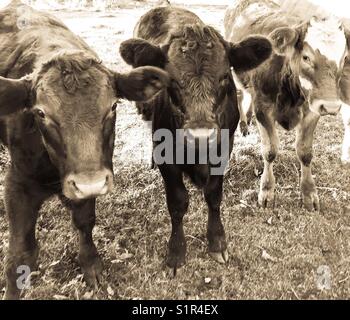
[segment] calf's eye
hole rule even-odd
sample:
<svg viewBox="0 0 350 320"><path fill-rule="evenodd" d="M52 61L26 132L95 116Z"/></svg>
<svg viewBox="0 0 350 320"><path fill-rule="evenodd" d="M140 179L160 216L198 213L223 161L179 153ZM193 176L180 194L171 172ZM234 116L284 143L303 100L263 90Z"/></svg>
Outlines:
<svg viewBox="0 0 350 320"><path fill-rule="evenodd" d="M305 55L303 55L303 57L302 57L304 62L308 63L309 65L311 62L311 60L309 56Z"/></svg>
<svg viewBox="0 0 350 320"><path fill-rule="evenodd" d="M42 119L46 118L45 117L45 114L43 110L39 109L36 110L36 115Z"/></svg>
<svg viewBox="0 0 350 320"><path fill-rule="evenodd" d="M112 112L115 112L117 107L117 102L115 102L112 106L111 108Z"/></svg>

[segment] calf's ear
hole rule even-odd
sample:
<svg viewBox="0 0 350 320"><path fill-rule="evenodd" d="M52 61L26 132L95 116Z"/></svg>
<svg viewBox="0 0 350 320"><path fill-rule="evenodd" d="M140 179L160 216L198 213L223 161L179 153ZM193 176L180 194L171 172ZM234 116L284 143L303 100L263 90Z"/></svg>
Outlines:
<svg viewBox="0 0 350 320"><path fill-rule="evenodd" d="M297 43L299 39L300 33L299 35L299 30L286 27L282 27L276 29L270 33L269 37L271 40L273 44L273 46L275 50L278 54L282 55L286 54L287 50L290 49L294 48Z"/></svg>
<svg viewBox="0 0 350 320"><path fill-rule="evenodd" d="M119 98L124 98L131 101L147 101L151 99L162 90L170 86L170 79L167 72L155 67L148 66L146 67L141 67L134 69L129 73L123 74L116 74L115 78L116 86L116 96Z"/></svg>
<svg viewBox="0 0 350 320"><path fill-rule="evenodd" d="M30 98L31 81L28 77L20 79L12 79L4 78L0 76L0 116L6 116L25 108L28 107L28 103Z"/></svg>
<svg viewBox="0 0 350 320"><path fill-rule="evenodd" d="M270 57L272 50L272 46L270 41L266 38L262 36L251 36L238 43L234 44L231 43L229 53L229 57L231 65L237 73L248 71L257 67L266 60Z"/></svg>
<svg viewBox="0 0 350 320"><path fill-rule="evenodd" d="M143 66L153 66L161 68L164 68L166 61L166 56L159 46L156 46L142 39L133 38L125 41L121 43L119 51L124 61L135 68Z"/></svg>

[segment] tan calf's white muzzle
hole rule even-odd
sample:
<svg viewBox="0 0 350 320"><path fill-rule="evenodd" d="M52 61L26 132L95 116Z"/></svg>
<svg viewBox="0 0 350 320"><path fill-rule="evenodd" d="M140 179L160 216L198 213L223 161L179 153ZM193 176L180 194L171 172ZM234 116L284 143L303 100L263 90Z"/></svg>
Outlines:
<svg viewBox="0 0 350 320"><path fill-rule="evenodd" d="M63 192L66 197L73 200L80 200L92 198L107 194L113 187L113 175L111 171L107 169L106 169L93 173L70 174L66 178L64 184Z"/></svg>
<svg viewBox="0 0 350 320"><path fill-rule="evenodd" d="M325 100L315 100L310 106L311 111L321 116L330 115L337 115L340 111L342 104L343 103L339 100L329 100L331 101Z"/></svg>

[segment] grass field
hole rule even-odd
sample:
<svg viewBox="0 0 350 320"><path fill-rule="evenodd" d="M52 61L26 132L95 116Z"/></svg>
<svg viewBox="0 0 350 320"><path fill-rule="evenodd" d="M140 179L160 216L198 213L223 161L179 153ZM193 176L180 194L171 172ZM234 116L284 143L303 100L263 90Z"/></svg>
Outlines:
<svg viewBox="0 0 350 320"><path fill-rule="evenodd" d="M301 208L299 189L299 166L294 149L294 133L281 132L281 150L275 168L277 181L276 194L276 206L274 210L262 210L256 206L262 162L258 135L255 126L250 127L251 134L244 139L237 130L234 152L225 180L222 214L229 245L230 259L227 265L216 264L208 256L205 236L207 211L203 197L198 190L189 184L191 200L190 207L185 219L185 228L188 244L187 265L174 277L164 264L170 228L170 224L161 177L157 170L150 170L146 162L142 164L132 160L143 145L149 143L143 135L135 135L143 125L132 104L125 102L119 106L117 124L117 140L115 154L115 188L112 194L99 199L97 209L97 225L94 231L94 238L104 262L104 275L100 290L95 293L84 285L77 261L78 238L72 227L69 214L55 197L42 208L37 227L37 237L40 245L39 270L33 277L32 288L26 291L26 299L326 299L350 299L350 171L340 165L342 127L340 116L322 118L316 133L314 171L321 202L321 211L309 213ZM110 13L73 12L56 12L73 30L81 35L99 54L106 64L118 70L127 70L118 56L118 43L131 36L133 26L137 19L147 8L125 9ZM8 232L2 200L0 206L0 291L5 287L3 263L7 247ZM224 14L224 7L191 7L206 21L220 28ZM330 269L330 288L322 290L319 282L323 265ZM3 188L2 182L9 160L6 151L1 151L0 164L0 194ZM121 155L130 159L122 163L119 159Z"/></svg>

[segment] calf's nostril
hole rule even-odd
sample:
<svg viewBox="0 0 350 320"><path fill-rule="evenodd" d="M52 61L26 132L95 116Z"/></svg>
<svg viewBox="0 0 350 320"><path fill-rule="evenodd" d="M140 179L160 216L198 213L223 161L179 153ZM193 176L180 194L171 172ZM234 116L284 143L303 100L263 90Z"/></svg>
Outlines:
<svg viewBox="0 0 350 320"><path fill-rule="evenodd" d="M67 183L69 186L76 190L79 190L74 180L72 179L70 180L68 180Z"/></svg>
<svg viewBox="0 0 350 320"><path fill-rule="evenodd" d="M75 181L72 180L70 183L74 189L75 188L77 191L78 189L78 188L75 182Z"/></svg>

